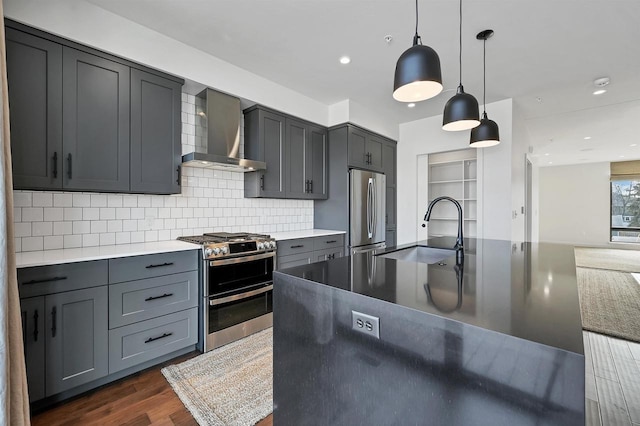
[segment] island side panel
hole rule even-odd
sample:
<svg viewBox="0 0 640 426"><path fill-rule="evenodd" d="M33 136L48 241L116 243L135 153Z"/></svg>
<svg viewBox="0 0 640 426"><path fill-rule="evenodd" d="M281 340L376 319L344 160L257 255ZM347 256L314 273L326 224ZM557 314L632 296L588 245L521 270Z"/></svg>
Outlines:
<svg viewBox="0 0 640 426"><path fill-rule="evenodd" d="M337 425L437 424L458 425L584 425L584 356L476 327L277 272L274 276L274 424ZM351 319L352 309L380 318L380 340L352 330Z"/></svg>

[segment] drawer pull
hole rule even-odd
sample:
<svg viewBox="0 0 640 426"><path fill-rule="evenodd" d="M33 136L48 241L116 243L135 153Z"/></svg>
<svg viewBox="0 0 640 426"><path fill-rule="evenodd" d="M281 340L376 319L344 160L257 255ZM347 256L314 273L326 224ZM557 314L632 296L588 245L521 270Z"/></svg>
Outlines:
<svg viewBox="0 0 640 426"><path fill-rule="evenodd" d="M46 279L34 280L28 281L21 284L25 285L37 284L41 283L52 282L65 280L67 279L66 275L61 277L55 277Z"/></svg>
<svg viewBox="0 0 640 426"><path fill-rule="evenodd" d="M157 268L157 267L170 266L174 264L174 262L164 262L166 263L158 264L152 264L145 267L146 269Z"/></svg>
<svg viewBox="0 0 640 426"><path fill-rule="evenodd" d="M330 240L325 242L328 244L335 243L338 241L336 240Z"/></svg>
<svg viewBox="0 0 640 426"><path fill-rule="evenodd" d="M291 246L291 248L302 248L305 246L303 245L295 245Z"/></svg>
<svg viewBox="0 0 640 426"><path fill-rule="evenodd" d="M161 336L152 338L148 338L144 343L148 343L161 339L171 336L174 333L163 333Z"/></svg>
<svg viewBox="0 0 640 426"><path fill-rule="evenodd" d="M159 299L168 297L173 296L173 293L166 293L159 296L152 296L145 299L145 301L150 301Z"/></svg>

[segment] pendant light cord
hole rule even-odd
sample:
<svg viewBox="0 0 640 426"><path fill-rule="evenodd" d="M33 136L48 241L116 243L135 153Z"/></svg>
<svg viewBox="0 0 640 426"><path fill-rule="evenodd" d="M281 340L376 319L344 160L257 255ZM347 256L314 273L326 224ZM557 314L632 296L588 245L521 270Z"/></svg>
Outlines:
<svg viewBox="0 0 640 426"><path fill-rule="evenodd" d="M459 84L461 87L462 83L462 0L460 0L459 3Z"/></svg>
<svg viewBox="0 0 640 426"><path fill-rule="evenodd" d="M483 112L485 116L486 114L486 38L484 38L483 43Z"/></svg>
<svg viewBox="0 0 640 426"><path fill-rule="evenodd" d="M415 4L416 12L416 20L415 33L413 43L414 46L418 44L422 45L421 38L418 34L418 0L416 0Z"/></svg>

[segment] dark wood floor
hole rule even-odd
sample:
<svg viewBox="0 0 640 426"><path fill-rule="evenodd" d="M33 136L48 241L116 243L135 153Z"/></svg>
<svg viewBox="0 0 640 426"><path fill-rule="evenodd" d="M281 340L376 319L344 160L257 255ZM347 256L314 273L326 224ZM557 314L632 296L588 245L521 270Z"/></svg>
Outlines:
<svg viewBox="0 0 640 426"><path fill-rule="evenodd" d="M82 395L32 417L32 426L79 425L125 425L134 426L157 425L198 425L160 372L163 366L181 362L199 354L194 352L190 354L149 369ZM273 422L272 414L258 423L258 426L272 426Z"/></svg>

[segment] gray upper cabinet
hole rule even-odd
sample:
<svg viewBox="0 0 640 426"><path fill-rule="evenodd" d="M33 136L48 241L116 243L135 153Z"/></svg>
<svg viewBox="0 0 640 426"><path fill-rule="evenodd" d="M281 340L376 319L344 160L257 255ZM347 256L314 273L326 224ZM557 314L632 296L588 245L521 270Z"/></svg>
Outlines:
<svg viewBox="0 0 640 426"><path fill-rule="evenodd" d="M267 170L245 173L245 197L287 198L294 199L322 199L327 197L326 163L327 159L327 132L325 128L272 111L261 106L254 106L244 111L245 117L245 157L267 162Z"/></svg>
<svg viewBox="0 0 640 426"><path fill-rule="evenodd" d="M127 192L129 188L129 108L130 70L127 66L93 55L64 46L63 55L63 100L64 176L64 188L75 190L93 190Z"/></svg>
<svg viewBox="0 0 640 426"><path fill-rule="evenodd" d="M287 118L286 135L286 174L286 198L311 199L321 199L327 196L326 180L327 136L326 129L293 119Z"/></svg>
<svg viewBox="0 0 640 426"><path fill-rule="evenodd" d="M349 126L348 149L349 166L352 167L375 171L382 172L383 142L382 138L365 130L353 126Z"/></svg>
<svg viewBox="0 0 640 426"><path fill-rule="evenodd" d="M7 73L9 87L10 121L13 175L15 189L62 189L62 183L62 60L62 45L10 28L6 28Z"/></svg>
<svg viewBox="0 0 640 426"><path fill-rule="evenodd" d="M382 146L382 164L383 172L386 176L386 186L396 186L396 143L392 141L385 141Z"/></svg>
<svg viewBox="0 0 640 426"><path fill-rule="evenodd" d="M6 19L7 54L14 188L19 189L149 193L158 194L179 193L179 171L181 148L181 88L183 80Z"/></svg>
<svg viewBox="0 0 640 426"><path fill-rule="evenodd" d="M284 198L286 193L284 172L285 144L285 116L269 111L257 108L253 108L245 111L245 157L266 162L268 169L256 172L245 173L245 197Z"/></svg>
<svg viewBox="0 0 640 426"><path fill-rule="evenodd" d="M180 193L179 177L179 169L181 162L181 84L137 69L131 69L131 181L130 188L131 192L164 194L173 193Z"/></svg>
<svg viewBox="0 0 640 426"><path fill-rule="evenodd" d="M106 376L108 372L108 295L107 285L86 289L54 294L45 296L46 352L46 394L49 396L97 379Z"/></svg>

